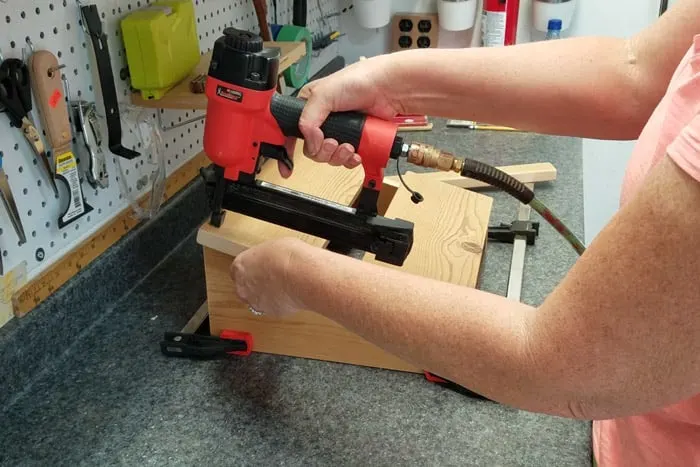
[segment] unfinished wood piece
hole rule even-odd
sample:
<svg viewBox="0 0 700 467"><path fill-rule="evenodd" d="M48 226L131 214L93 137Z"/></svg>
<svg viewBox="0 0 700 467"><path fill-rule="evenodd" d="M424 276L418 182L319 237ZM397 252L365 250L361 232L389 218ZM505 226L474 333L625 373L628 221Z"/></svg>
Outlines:
<svg viewBox="0 0 700 467"><path fill-rule="evenodd" d="M557 170L551 163L533 163L531 164L514 165L497 167L500 170L514 177L523 183L536 183L556 180ZM465 177L453 172L418 172L407 171L407 174L416 174L420 176L419 180L439 181L454 186L467 189L472 189L488 187L491 186L480 181ZM389 177L392 184L397 185L399 181L397 177Z"/></svg>
<svg viewBox="0 0 700 467"><path fill-rule="evenodd" d="M429 124L418 126L412 126L408 125L404 126L399 126L398 129L399 132L408 132L427 131L431 131L433 128L433 123L427 123Z"/></svg>
<svg viewBox="0 0 700 467"><path fill-rule="evenodd" d="M294 236L319 247L326 247L326 241L268 223L228 212L221 228L205 225L199 230L198 241L204 246L205 269L211 334L217 335L226 329L251 332L254 340L254 351L404 371L417 372L422 370L384 351L334 322L312 312L304 311L284 319L254 316L235 294L235 285L230 276L230 267L235 255L260 242L284 236ZM402 269L408 272L475 288L485 245L492 201L489 197L438 182L423 182L418 176L409 176L410 183L425 195L425 201L418 205L412 204L408 191L389 180L383 185L388 195L383 196L379 209L389 217L405 219L416 223L413 251ZM362 168L351 170L314 163L297 154L295 173L289 180L282 180L274 163L263 169L262 176L265 180L348 205L356 199L363 180ZM373 255L368 254L362 259L384 267L394 267L375 260Z"/></svg>
<svg viewBox="0 0 700 467"><path fill-rule="evenodd" d="M204 248L205 270L211 335L218 335L225 329L248 332L252 334L254 342L253 350L258 352L354 364L364 366L385 368L402 371L419 372L419 369L373 345L330 320L316 313L304 311L283 319L254 316L235 294L235 286L230 277L229 270L233 257L210 248Z"/></svg>
<svg viewBox="0 0 700 467"><path fill-rule="evenodd" d="M470 287L476 287L483 253L486 243L493 198L462 190L440 182L423 180L421 174L410 173L403 176L408 186L422 194L425 200L417 205L412 202L410 193L401 185L396 191L385 214L388 218L399 218L414 222L414 243L411 253L402 267L398 267L378 262L372 257L366 257L366 261L392 268L397 268L420 276Z"/></svg>

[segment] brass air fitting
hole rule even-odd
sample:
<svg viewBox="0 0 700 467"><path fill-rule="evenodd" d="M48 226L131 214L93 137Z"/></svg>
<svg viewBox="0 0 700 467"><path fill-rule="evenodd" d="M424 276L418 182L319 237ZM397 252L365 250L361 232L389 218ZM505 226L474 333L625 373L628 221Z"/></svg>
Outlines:
<svg viewBox="0 0 700 467"><path fill-rule="evenodd" d="M459 173L461 172L463 164L462 160L458 159L452 154L448 152L440 150L430 145L422 143L411 143L407 152L407 161L415 165L430 168L434 168L443 171L453 171Z"/></svg>

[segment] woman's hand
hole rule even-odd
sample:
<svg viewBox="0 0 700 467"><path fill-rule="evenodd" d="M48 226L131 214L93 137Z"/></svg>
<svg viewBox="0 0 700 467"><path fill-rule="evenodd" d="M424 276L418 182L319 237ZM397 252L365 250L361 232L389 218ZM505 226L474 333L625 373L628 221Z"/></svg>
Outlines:
<svg viewBox="0 0 700 467"><path fill-rule="evenodd" d="M230 273L236 287L236 292L239 298L258 312L273 316L281 316L291 314L303 308L303 303L294 293L294 287L289 287L287 278L294 273L295 263L303 259L304 251L312 247L298 239L290 238L283 238L277 240L269 241L251 248L238 255L233 262L230 269Z"/></svg>
<svg viewBox="0 0 700 467"><path fill-rule="evenodd" d="M353 168L361 163L360 157L356 153L356 148L349 144L340 144L333 139L325 138L320 127L326 119L330 112L343 111L361 111L385 119L390 119L403 111L395 91L396 69L394 57L388 55L370 58L353 64L327 77L311 82L300 91L299 97L308 100L299 122L299 128L304 137L304 154L315 161Z"/></svg>

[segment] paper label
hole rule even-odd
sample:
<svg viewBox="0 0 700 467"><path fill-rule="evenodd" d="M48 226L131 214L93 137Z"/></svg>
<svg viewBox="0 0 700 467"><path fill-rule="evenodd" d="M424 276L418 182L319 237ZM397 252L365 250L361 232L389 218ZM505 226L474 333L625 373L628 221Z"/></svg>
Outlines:
<svg viewBox="0 0 700 467"><path fill-rule="evenodd" d="M69 188L70 198L69 207L64 217L64 222L69 222L73 219L82 215L85 210L76 158L71 151L59 155L56 159L56 174L64 178L67 183Z"/></svg>
<svg viewBox="0 0 700 467"><path fill-rule="evenodd" d="M506 12L500 12L484 11L482 17L482 42L484 47L491 47L504 46L505 42L506 20Z"/></svg>

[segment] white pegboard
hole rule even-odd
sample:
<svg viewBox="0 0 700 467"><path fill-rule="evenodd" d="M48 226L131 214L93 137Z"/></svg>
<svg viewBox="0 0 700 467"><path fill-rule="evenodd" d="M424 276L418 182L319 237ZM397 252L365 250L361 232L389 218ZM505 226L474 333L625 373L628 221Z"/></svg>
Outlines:
<svg viewBox="0 0 700 467"><path fill-rule="evenodd" d="M109 188L94 190L87 182L84 175L87 161L81 160L82 186L87 203L93 207L93 211L60 230L57 221L67 201L66 189L59 183L61 198L55 199L40 165L30 147L17 129L10 127L7 116L0 113L0 151L3 157L3 165L16 201L28 241L21 247L4 207L0 202L0 249L5 270L10 270L24 262L30 280L127 207L129 202L120 192L116 159L106 146L107 130L102 118L103 151L107 161ZM5 58L21 58L28 39L36 50L49 49L65 67L62 71L69 81L72 98L95 102L94 78L89 39L81 26L79 7L77 0L0 0L0 50ZM232 26L257 32L259 28L253 4L251 0L194 0L201 53L209 51L225 27ZM154 118L159 111L164 126L172 128L163 134L168 176L202 149L203 120L181 125L189 120L204 115L201 111L151 110L146 111ZM120 109L125 114L130 104L130 87L128 81L120 78L120 71L127 65L118 22L130 12L154 2L150 0L94 0L81 2L96 5L101 15L104 31L107 35ZM141 156L131 161L119 159L128 186L135 198L149 192L151 184L142 182L154 171L147 155L141 151L140 139L123 124L122 145L142 152ZM338 29L337 13L340 0L308 0L307 28L315 35L325 34ZM292 0L276 0L277 24L289 24L292 20ZM268 22L275 23L275 1L268 0ZM32 117L38 129L42 131L35 101ZM78 139L73 148L79 158L82 154ZM101 95L97 94L97 108L102 109Z"/></svg>

